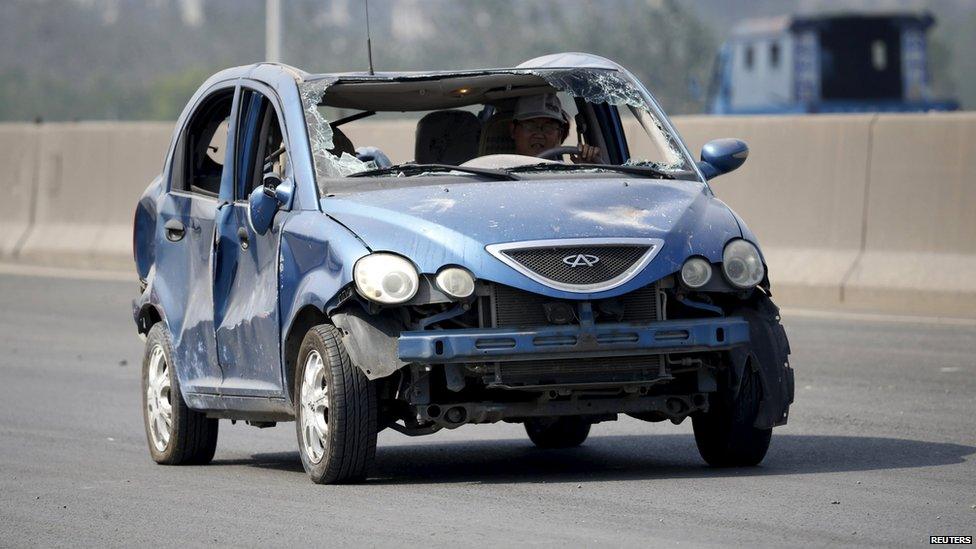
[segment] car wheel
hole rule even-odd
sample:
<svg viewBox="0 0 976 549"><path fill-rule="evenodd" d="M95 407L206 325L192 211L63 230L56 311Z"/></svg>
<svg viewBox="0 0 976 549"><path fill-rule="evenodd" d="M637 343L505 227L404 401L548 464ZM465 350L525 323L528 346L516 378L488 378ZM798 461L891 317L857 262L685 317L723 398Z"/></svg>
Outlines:
<svg viewBox="0 0 976 549"><path fill-rule="evenodd" d="M299 352L295 384L295 413L299 451L303 465L313 482L320 484L335 484L363 481L374 459L377 435L377 400L374 387L358 367L352 363L343 345L338 330L330 325L319 325L310 329L304 339Z"/></svg>
<svg viewBox="0 0 976 549"><path fill-rule="evenodd" d="M709 465L718 467L753 466L762 462L770 444L772 429L759 429L753 426L758 413L762 395L761 385L758 373L754 371L747 365L737 394L733 394L727 386L720 386L720 390L710 395L708 412L693 415L693 426L696 443L702 457Z"/></svg>
<svg viewBox="0 0 976 549"><path fill-rule="evenodd" d="M142 389L144 424L151 456L157 463L170 465L205 464L211 461L215 452L218 433L218 421L189 408L183 399L172 359L173 353L171 337L164 323L157 323L149 330L142 370Z"/></svg>
<svg viewBox="0 0 976 549"><path fill-rule="evenodd" d="M525 421L525 429L530 439L537 447L549 449L569 448L581 445L587 438L591 427L591 423L578 416L568 416L564 417L542 418L532 418Z"/></svg>

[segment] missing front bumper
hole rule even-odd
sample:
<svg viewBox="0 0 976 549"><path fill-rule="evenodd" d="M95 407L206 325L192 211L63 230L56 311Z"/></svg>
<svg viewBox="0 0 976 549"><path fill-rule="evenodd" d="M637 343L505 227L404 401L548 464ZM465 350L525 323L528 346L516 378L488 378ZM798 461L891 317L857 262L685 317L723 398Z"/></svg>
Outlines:
<svg viewBox="0 0 976 549"><path fill-rule="evenodd" d="M400 361L429 364L514 361L639 355L726 350L749 343L749 326L745 320L737 317L712 319L675 320L638 324L600 324L565 326L550 326L522 329L476 329L402 332L396 342Z"/></svg>

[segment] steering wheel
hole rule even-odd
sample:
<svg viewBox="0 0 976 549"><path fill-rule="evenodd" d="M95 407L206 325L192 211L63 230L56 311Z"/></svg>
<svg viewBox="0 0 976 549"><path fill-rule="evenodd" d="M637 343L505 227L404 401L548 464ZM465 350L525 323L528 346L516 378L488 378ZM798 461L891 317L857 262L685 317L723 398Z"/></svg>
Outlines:
<svg viewBox="0 0 976 549"><path fill-rule="evenodd" d="M558 146L539 153L536 157L544 159L555 160L560 159L563 155L570 154L579 154L579 148L575 146Z"/></svg>

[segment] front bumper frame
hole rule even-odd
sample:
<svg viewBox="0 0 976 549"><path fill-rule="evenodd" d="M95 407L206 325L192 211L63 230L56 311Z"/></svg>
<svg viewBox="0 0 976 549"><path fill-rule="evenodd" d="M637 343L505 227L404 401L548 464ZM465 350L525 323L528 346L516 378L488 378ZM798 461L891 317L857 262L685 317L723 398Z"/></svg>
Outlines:
<svg viewBox="0 0 976 549"><path fill-rule="evenodd" d="M707 319L677 320L641 323L588 324L565 326L548 326L529 328L462 329L458 330L401 332L397 340L397 352L400 360L407 363L435 364L452 363L469 363L657 354L728 350L750 342L749 323L739 316Z"/></svg>

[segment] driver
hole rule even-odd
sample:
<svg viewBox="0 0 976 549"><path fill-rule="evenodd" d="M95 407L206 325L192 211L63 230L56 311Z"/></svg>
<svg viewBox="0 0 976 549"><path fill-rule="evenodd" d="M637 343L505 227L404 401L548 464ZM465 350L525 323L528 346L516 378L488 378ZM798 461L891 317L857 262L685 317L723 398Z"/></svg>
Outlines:
<svg viewBox="0 0 976 549"><path fill-rule="evenodd" d="M563 109L555 93L519 97L510 127L510 134L515 143L516 155L536 156L543 152L560 146L569 134L569 116ZM599 162L601 158L601 150L597 147L581 143L577 153L570 156L574 163L592 163Z"/></svg>

